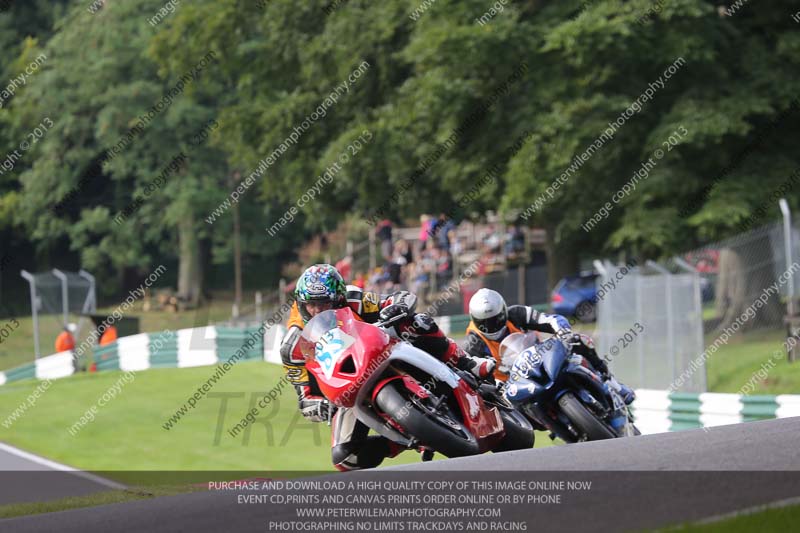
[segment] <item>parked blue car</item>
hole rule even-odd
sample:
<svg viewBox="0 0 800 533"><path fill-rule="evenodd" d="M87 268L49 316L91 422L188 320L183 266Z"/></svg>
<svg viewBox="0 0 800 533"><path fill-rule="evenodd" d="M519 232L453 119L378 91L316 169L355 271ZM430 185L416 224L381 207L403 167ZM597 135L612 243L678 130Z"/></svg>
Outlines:
<svg viewBox="0 0 800 533"><path fill-rule="evenodd" d="M594 304L597 299L597 293L596 280L598 275L594 273L581 273L581 274L564 278L558 282L551 295L551 306L554 313L568 317L575 316L582 322L594 322L596 318L596 309ZM577 312L580 305L580 313Z"/></svg>

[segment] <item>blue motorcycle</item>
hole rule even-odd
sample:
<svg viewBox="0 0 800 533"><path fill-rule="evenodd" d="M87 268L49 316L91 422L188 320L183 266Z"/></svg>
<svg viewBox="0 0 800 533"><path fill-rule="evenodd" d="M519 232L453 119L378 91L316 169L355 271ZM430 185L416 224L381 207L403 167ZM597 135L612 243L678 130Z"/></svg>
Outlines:
<svg viewBox="0 0 800 533"><path fill-rule="evenodd" d="M554 337L542 342L532 333L513 333L504 340L500 347L500 371L510 374L504 390L505 397L536 426L549 429L551 438L559 438L569 443L640 435L633 422L633 416L621 397L612 387L607 386L585 358L570 351L561 341Z"/></svg>

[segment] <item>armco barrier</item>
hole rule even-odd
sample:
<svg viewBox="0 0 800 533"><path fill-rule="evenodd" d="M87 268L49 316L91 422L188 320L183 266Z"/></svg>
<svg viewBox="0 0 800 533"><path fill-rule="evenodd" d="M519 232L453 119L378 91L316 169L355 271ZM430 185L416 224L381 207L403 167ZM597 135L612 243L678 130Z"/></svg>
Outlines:
<svg viewBox="0 0 800 533"><path fill-rule="evenodd" d="M228 359L246 345L248 338L259 328L230 328L208 326L179 330L175 332L164 332L149 334L140 334L122 338L108 346L95 349L95 359L98 370L113 369L136 371L152 368L182 368L213 365ZM259 359L262 354L262 339L258 339L237 360Z"/></svg>
<svg viewBox="0 0 800 533"><path fill-rule="evenodd" d="M269 363L282 364L282 361L279 353L280 343L286 331L285 327L281 325L276 325L265 333L263 344L263 360Z"/></svg>
<svg viewBox="0 0 800 533"><path fill-rule="evenodd" d="M246 344L246 340L260 328L256 327L240 328L221 327L217 327L217 353L220 360L226 360L231 357ZM263 340L260 339L258 343L248 349L242 359L247 360L262 358L262 349ZM265 331L265 338L269 335L270 331ZM269 329L280 329L279 325Z"/></svg>
<svg viewBox="0 0 800 533"><path fill-rule="evenodd" d="M247 345L247 341L258 328L228 328L210 326L180 330L175 332L144 333L120 338L108 345L94 347L95 370L100 371L112 370L135 371L161 367L189 367L213 365L228 359ZM57 379L74 373L71 352L64 352L39 359L35 362L0 373L0 384L27 379ZM257 338L238 361L263 358L263 339Z"/></svg>
<svg viewBox="0 0 800 533"><path fill-rule="evenodd" d="M56 379L72 375L75 371L72 353L71 351L66 351L37 359L34 364L35 368L36 378L41 380L48 379Z"/></svg>
<svg viewBox="0 0 800 533"><path fill-rule="evenodd" d="M48 379L56 379L74 374L74 368L71 352L67 352L58 353L37 359L34 363L23 365L0 373L0 385L10 382L36 378L41 380Z"/></svg>
<svg viewBox="0 0 800 533"><path fill-rule="evenodd" d="M695 394L641 389L636 391L637 396L633 408L637 426L643 434L647 434L732 424L757 420L800 416L800 395L756 396L720 393L707 393Z"/></svg>
<svg viewBox="0 0 800 533"><path fill-rule="evenodd" d="M94 347L94 363L97 371L115 370L135 371L162 367L166 368L203 366L212 365L228 359L244 346L250 335L257 331L258 327L241 328L209 326L180 330L176 332L144 333L123 337L110 344ZM41 358L35 362L0 373L0 386L8 382L34 378L43 379L54 379L74 374L70 351ZM280 341L286 330L282 325L276 325L266 331L263 338L253 345L240 360L262 359L270 363L281 364L279 352ZM449 335L463 335L469 322L468 315L436 317L442 330Z"/></svg>

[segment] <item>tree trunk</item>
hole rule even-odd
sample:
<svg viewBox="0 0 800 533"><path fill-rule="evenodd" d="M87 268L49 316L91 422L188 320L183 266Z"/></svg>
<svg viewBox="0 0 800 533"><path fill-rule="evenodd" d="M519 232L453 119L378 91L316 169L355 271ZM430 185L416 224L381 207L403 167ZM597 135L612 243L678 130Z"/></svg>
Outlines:
<svg viewBox="0 0 800 533"><path fill-rule="evenodd" d="M238 203L235 203L233 207L234 225L234 268L235 284L234 303L236 307L237 313L241 310L242 298L242 270L241 257L240 234L240 217Z"/></svg>
<svg viewBox="0 0 800 533"><path fill-rule="evenodd" d="M194 216L190 213L179 222L179 255L178 292L178 299L185 308L196 308L202 300L202 287L203 281L199 240L194 227Z"/></svg>
<svg viewBox="0 0 800 533"><path fill-rule="evenodd" d="M579 260L574 246L566 246L562 244L555 243L553 236L556 230L555 227L546 227L546 247L548 274L548 294L559 280L565 276L577 274L579 268Z"/></svg>
<svg viewBox="0 0 800 533"><path fill-rule="evenodd" d="M719 273L716 290L715 303L717 314L721 319L716 331L720 331L729 326L755 302L766 288L776 282L772 247L767 233L741 243L737 243L720 250ZM744 317L740 330L748 330L760 327L781 327L783 311L779 294L772 294L762 308L754 308L756 315L752 318Z"/></svg>

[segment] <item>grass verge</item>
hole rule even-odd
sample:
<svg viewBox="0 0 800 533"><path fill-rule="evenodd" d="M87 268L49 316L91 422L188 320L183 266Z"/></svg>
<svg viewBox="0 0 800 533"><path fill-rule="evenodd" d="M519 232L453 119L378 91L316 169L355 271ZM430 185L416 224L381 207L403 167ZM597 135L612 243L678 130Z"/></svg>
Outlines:
<svg viewBox="0 0 800 533"><path fill-rule="evenodd" d="M100 492L84 496L66 498L47 502L25 503L0 506L0 519L3 519L82 508L121 503L164 496L168 496L202 490L202 487L191 485L184 485L180 486L142 487L134 487L124 490L116 490Z"/></svg>
<svg viewBox="0 0 800 533"><path fill-rule="evenodd" d="M81 374L54 381L33 406L7 428L3 423L37 386L37 381L16 382L0 387L0 440L56 461L85 470L94 471L125 483L125 471L159 471L312 472L333 472L330 457L330 429L325 423L310 423L300 415L294 390L285 386L280 397L258 413L256 422L233 437L228 432L284 375L281 367L261 362L238 363L169 430L163 426L214 373L214 367L151 369L133 374L136 378L126 384L120 372ZM419 462L421 457L416 452L408 451L383 463L389 465ZM72 435L69 430L93 406L98 406L94 418ZM117 385L120 391L100 407L100 399ZM544 433L537 435L537 447L552 445Z"/></svg>
<svg viewBox="0 0 800 533"><path fill-rule="evenodd" d="M687 524L664 530L664 533L761 533L796 531L800 518L800 505L777 507L709 523L695 524Z"/></svg>
<svg viewBox="0 0 800 533"><path fill-rule="evenodd" d="M800 394L800 363L788 363L782 344L785 340L785 330L756 330L732 338L708 358L707 365L708 391L713 392L737 393L755 377L752 383L755 388L749 394ZM706 337L706 346L713 343L715 338ZM767 373L763 380L755 374L763 368L762 376Z"/></svg>

